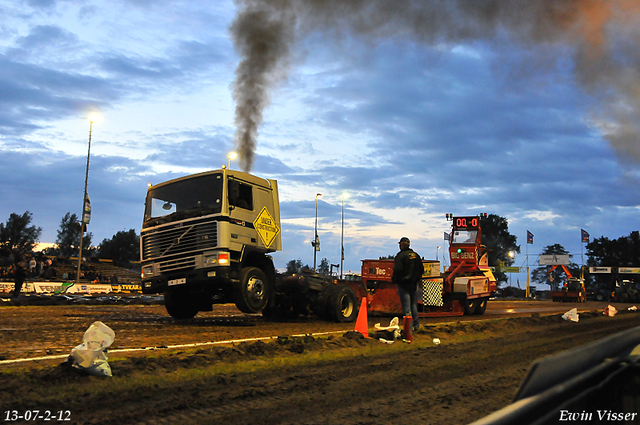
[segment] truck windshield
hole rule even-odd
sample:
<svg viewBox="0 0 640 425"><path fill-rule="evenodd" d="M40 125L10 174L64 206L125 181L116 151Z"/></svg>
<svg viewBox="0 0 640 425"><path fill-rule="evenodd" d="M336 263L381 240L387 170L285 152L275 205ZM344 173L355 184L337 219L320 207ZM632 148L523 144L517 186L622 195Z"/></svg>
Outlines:
<svg viewBox="0 0 640 425"><path fill-rule="evenodd" d="M470 244L468 243L474 244L476 241L477 230L469 231L457 230L453 232L452 244L457 244Z"/></svg>
<svg viewBox="0 0 640 425"><path fill-rule="evenodd" d="M148 191L146 200L144 222L156 219L158 223L196 216L221 212L223 179L221 174L210 174L179 181L153 188Z"/></svg>

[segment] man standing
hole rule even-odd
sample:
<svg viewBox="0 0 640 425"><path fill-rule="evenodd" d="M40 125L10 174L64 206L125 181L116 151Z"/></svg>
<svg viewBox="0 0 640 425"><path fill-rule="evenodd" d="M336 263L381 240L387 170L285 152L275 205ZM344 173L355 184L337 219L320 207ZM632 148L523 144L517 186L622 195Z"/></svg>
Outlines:
<svg viewBox="0 0 640 425"><path fill-rule="evenodd" d="M13 269L14 273L14 280L15 284L14 291L12 295L15 299L19 295L23 285L26 273L24 267L24 263L20 253L16 253L14 256L14 265Z"/></svg>
<svg viewBox="0 0 640 425"><path fill-rule="evenodd" d="M398 293L402 307L404 316L412 316L414 330L419 329L419 321L416 294L418 285L424 269L420 255L413 251L410 247L410 240L406 237L402 237L399 242L400 252L395 256L394 263L394 268L392 278L393 283L398 284Z"/></svg>

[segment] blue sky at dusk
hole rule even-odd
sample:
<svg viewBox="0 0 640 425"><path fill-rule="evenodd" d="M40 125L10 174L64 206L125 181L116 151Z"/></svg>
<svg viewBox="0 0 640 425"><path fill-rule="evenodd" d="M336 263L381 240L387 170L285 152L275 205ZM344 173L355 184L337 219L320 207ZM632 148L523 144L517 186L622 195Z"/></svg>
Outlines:
<svg viewBox="0 0 640 425"><path fill-rule="evenodd" d="M293 258L311 265L316 193L322 193L318 207L321 257L339 264L343 193L345 197L345 271L360 269L360 260L396 253L399 237L410 236L413 248L429 260L444 252L443 233L450 229L444 215L496 214L506 218L522 249L515 265L524 265L526 250L532 265L545 246L560 243L581 263L580 228L594 237L618 238L640 228L640 50L640 8L632 1L559 2L557 8L541 1L433 2L426 1L278 2L277 12L250 1L46 0L0 1L0 222L14 212L32 211L34 224L43 228L41 242L55 242L61 218L68 212L80 214L84 184L90 111L99 111L102 119L93 125L88 191L92 202L91 231L94 245L122 230L140 230L147 184L220 167L237 147L237 84L246 55L241 49L243 25L255 28L263 17L276 26L282 39L262 86L262 111L250 172L279 180L284 250L273 257L280 268ZM535 234L534 244L526 247L526 230ZM232 169L245 163L235 160Z"/></svg>

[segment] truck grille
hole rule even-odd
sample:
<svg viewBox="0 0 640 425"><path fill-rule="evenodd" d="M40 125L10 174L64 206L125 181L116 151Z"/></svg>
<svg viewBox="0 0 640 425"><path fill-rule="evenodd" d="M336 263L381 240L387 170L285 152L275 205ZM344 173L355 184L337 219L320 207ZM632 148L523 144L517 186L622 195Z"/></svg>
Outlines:
<svg viewBox="0 0 640 425"><path fill-rule="evenodd" d="M217 221L199 223L184 223L180 226L170 226L146 233L142 235L142 257L143 261L150 260L155 260L174 255L183 255L187 253L218 247L218 231Z"/></svg>
<svg viewBox="0 0 640 425"><path fill-rule="evenodd" d="M185 257L187 258L182 258L174 260L171 260L159 263L159 268L161 273L165 273L177 270L188 268L194 268L196 264L195 257Z"/></svg>

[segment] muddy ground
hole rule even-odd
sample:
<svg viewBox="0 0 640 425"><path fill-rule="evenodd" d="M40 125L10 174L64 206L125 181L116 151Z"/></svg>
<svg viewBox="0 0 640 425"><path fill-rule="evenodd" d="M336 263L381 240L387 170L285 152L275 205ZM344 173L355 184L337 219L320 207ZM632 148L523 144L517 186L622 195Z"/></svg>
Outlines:
<svg viewBox="0 0 640 425"><path fill-rule="evenodd" d="M193 321L175 322L157 305L7 306L0 308L0 419L4 420L7 411L23 412L33 409L69 412L70 423L87 424L201 424L205 423L226 424L467 424L509 404L532 362L538 358L592 341L640 324L640 313L621 312L613 318L602 315L601 305L556 305L541 303L527 304L518 318L501 312L526 305L492 303L482 321L464 321L459 318L429 319L410 345L399 341L389 345L353 333L353 324L328 323L305 317L286 323L265 322L259 315L242 315L232 306L218 306L214 312L199 314ZM86 376L60 365L71 349L80 343L87 327L98 319L116 331L116 339L108 356L113 378ZM558 313L547 315L553 308L564 310L576 306L583 310L577 323L563 320ZM259 340L221 344L206 344L242 338L266 338ZM377 322L388 323L389 318L369 317L369 327ZM46 357L37 361L14 361L32 357ZM433 345L433 338L440 338L441 345Z"/></svg>

